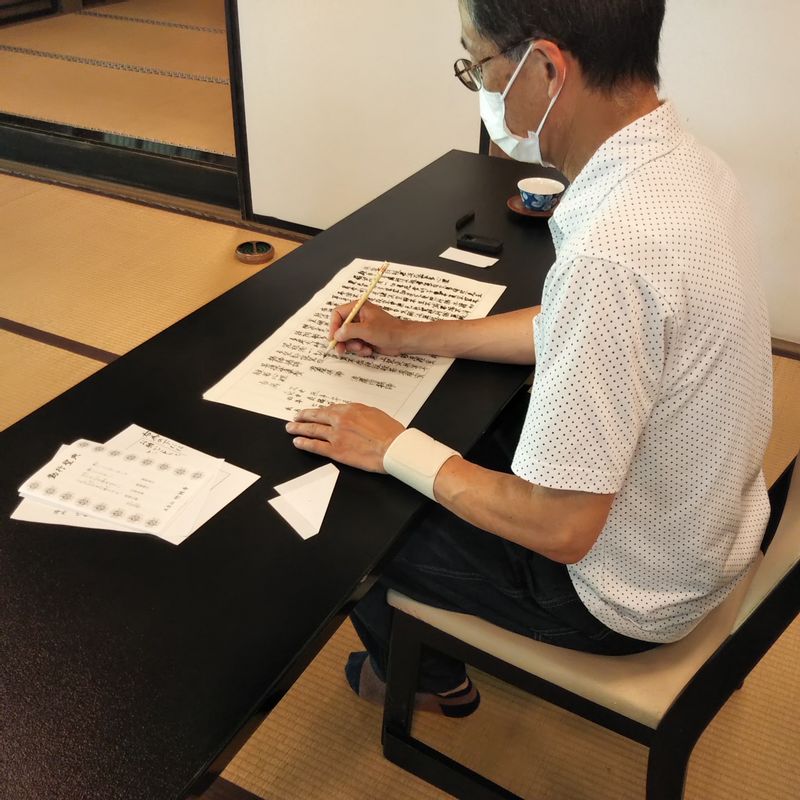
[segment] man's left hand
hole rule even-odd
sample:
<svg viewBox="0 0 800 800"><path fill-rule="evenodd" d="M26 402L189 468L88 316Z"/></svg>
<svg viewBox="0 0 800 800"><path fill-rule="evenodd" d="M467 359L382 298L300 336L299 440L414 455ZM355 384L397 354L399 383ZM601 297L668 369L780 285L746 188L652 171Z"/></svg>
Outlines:
<svg viewBox="0 0 800 800"><path fill-rule="evenodd" d="M383 456L390 445L405 427L385 413L375 408L361 404L344 404L304 410L297 414L294 421L287 423L286 430L295 437L293 442L296 447L367 471L384 473Z"/></svg>

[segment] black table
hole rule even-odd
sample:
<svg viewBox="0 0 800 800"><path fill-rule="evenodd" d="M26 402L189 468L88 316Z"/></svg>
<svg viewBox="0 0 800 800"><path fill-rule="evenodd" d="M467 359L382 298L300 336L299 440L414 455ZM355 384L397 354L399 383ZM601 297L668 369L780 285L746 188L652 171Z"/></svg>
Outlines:
<svg viewBox="0 0 800 800"><path fill-rule="evenodd" d="M428 266L509 286L494 310L502 312L537 302L553 254L546 221L515 217L504 205L519 178L535 172L525 165L453 151L294 252L160 334L0 434L0 797L18 800L53 798L120 800L179 798L200 785L226 762L309 663L372 580L427 501L395 480L343 467L321 534L304 542L267 506L274 485L320 465L323 460L294 449L281 421L203 400L201 396L355 256ZM11 521L20 483L51 456L59 444L83 437L103 441L134 422L261 475L261 479L178 548L149 537ZM463 452L472 446L529 375L528 368L456 362L413 423ZM454 221L470 209L478 212L471 231L500 238L506 243L500 263L485 272L436 257L455 240Z"/></svg>

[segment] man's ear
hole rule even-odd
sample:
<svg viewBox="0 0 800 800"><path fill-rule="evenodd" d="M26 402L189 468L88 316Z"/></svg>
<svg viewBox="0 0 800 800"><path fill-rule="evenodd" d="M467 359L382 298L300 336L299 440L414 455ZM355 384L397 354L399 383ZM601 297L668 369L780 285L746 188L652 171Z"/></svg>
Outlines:
<svg viewBox="0 0 800 800"><path fill-rule="evenodd" d="M552 99L561 87L565 79L567 66L566 59L563 52L559 46L553 42L544 39L538 40L535 44L535 49L539 51L545 60L545 68L549 82L548 89L548 97Z"/></svg>

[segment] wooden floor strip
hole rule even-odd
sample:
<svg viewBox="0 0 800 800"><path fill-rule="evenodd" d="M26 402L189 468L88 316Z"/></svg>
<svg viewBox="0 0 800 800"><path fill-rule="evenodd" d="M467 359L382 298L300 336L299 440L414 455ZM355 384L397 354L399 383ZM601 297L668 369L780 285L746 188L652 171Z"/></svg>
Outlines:
<svg viewBox="0 0 800 800"><path fill-rule="evenodd" d="M0 44L0 51L69 62L107 69L111 69L177 79L229 85L228 79L211 76L165 70L134 64L104 60L21 47L12 45Z"/></svg>
<svg viewBox="0 0 800 800"><path fill-rule="evenodd" d="M77 13L81 15L122 21L123 22L132 22L138 24L147 24L159 26L169 27L187 30L220 34L225 34L225 29L184 23L133 16L129 16L122 14L88 10L83 10Z"/></svg>

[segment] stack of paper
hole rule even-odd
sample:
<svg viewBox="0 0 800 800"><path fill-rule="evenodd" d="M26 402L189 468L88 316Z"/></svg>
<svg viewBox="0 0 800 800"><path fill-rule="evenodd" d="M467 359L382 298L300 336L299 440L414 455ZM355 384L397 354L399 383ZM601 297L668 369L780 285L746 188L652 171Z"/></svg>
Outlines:
<svg viewBox="0 0 800 800"><path fill-rule="evenodd" d="M270 500L270 504L297 532L304 540L319 533L327 509L339 474L338 469L331 463L275 487L280 496Z"/></svg>
<svg viewBox="0 0 800 800"><path fill-rule="evenodd" d="M133 425L104 444L83 440L61 446L53 458L20 486L19 493L24 499L11 516L19 520L151 534L171 543L179 544L256 480L258 476L140 427Z"/></svg>

